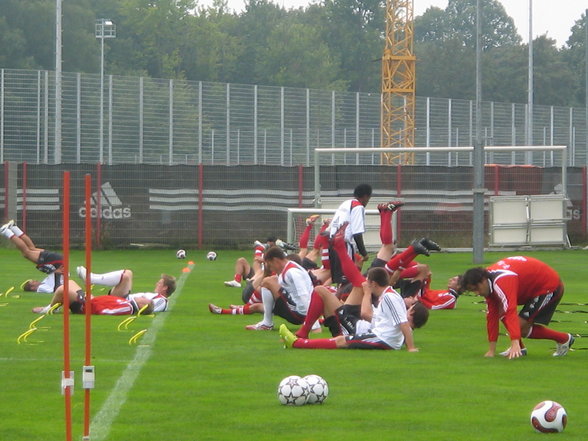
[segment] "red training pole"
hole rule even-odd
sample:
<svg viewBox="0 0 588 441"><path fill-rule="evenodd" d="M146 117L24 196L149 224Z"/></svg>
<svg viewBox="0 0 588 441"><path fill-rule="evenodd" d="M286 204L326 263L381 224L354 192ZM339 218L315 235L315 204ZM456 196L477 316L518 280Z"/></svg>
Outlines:
<svg viewBox="0 0 588 441"><path fill-rule="evenodd" d="M91 174L85 174L85 207L86 211L85 226L85 257L86 273L85 290L86 294L85 313L85 360L83 370L83 386L85 391L84 404L84 420L83 439L89 439L90 425L90 406L91 390L94 386L94 366L91 366L91 320L92 308L90 300L92 296L91 289L91 279L90 275L92 270L91 266L92 248L92 227L91 204Z"/></svg>
<svg viewBox="0 0 588 441"><path fill-rule="evenodd" d="M73 378L70 372L70 351L69 308L69 231L70 227L69 222L70 198L70 173L66 171L63 176L63 221L62 225L63 229L62 237L63 247L63 316L64 370L62 373L62 391L65 397L65 413L66 435L66 441L72 441L72 429L71 394L73 386Z"/></svg>
<svg viewBox="0 0 588 441"><path fill-rule="evenodd" d="M27 162L23 162L22 167L22 211L21 222L22 230L26 232L27 216L27 188L28 184L27 169Z"/></svg>
<svg viewBox="0 0 588 441"><path fill-rule="evenodd" d="M197 236L198 244L198 249L202 249L203 233L203 213L202 209L203 205L203 166L201 162L198 167L198 238Z"/></svg>

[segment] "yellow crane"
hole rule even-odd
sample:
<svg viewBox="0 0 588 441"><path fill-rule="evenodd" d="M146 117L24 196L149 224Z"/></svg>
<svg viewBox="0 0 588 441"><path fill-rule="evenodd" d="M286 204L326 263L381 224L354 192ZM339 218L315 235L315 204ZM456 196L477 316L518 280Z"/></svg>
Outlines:
<svg viewBox="0 0 588 441"><path fill-rule="evenodd" d="M415 120L416 58L414 54L414 0L386 0L385 44L382 62L382 95L381 118L381 147L414 147ZM384 153L383 162L389 164L414 164L414 153L408 153L394 154Z"/></svg>

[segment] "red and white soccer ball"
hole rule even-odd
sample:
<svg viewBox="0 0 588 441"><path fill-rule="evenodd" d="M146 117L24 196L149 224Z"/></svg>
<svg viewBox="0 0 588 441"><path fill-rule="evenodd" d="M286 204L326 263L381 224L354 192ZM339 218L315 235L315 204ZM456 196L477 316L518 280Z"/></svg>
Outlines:
<svg viewBox="0 0 588 441"><path fill-rule="evenodd" d="M181 259L185 259L186 257L186 251L183 249L178 249L176 253L176 258Z"/></svg>
<svg viewBox="0 0 588 441"><path fill-rule="evenodd" d="M285 378L280 382L277 391L278 398L281 404L286 405L300 406L306 404L309 392L308 382L299 376L293 375Z"/></svg>
<svg viewBox="0 0 588 441"><path fill-rule="evenodd" d="M530 420L531 424L536 431L543 433L552 433L563 432L567 423L567 414L564 408L559 403L549 400L541 402L535 406L531 414Z"/></svg>
<svg viewBox="0 0 588 441"><path fill-rule="evenodd" d="M309 389L307 404L321 404L325 401L328 396L329 390L327 382L320 376L315 374L311 374L302 378L307 382Z"/></svg>

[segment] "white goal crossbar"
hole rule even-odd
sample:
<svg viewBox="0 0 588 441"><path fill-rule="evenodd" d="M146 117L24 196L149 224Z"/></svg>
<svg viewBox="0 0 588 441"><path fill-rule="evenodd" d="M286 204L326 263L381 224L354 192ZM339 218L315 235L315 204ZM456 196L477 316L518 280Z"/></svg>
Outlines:
<svg viewBox="0 0 588 441"><path fill-rule="evenodd" d="M437 153L441 152L474 153L474 147L470 146L464 146L462 147L409 147L387 148L380 147L358 148L316 148L314 151L314 191L315 197L314 201L316 209L322 207L321 198L320 173L320 155L326 155L340 153L360 154L361 153ZM560 151L562 156L561 158L562 188L563 195L567 197L567 169L568 163L567 146L558 145L554 146L487 146L483 147L484 152L503 152L501 153L516 152L551 151Z"/></svg>

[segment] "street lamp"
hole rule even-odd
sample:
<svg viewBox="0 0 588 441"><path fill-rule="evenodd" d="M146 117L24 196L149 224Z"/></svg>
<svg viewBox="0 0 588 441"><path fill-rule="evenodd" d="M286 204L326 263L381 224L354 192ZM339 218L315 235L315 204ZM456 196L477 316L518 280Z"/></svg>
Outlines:
<svg viewBox="0 0 588 441"><path fill-rule="evenodd" d="M102 18L103 19L97 19L95 23L95 37L101 40L101 65L100 88L100 110L99 123L100 127L99 132L99 150L100 148L99 159L100 163L103 163L103 149L104 145L103 128L103 117L104 95L104 39L111 38L116 38L116 27L111 20Z"/></svg>

